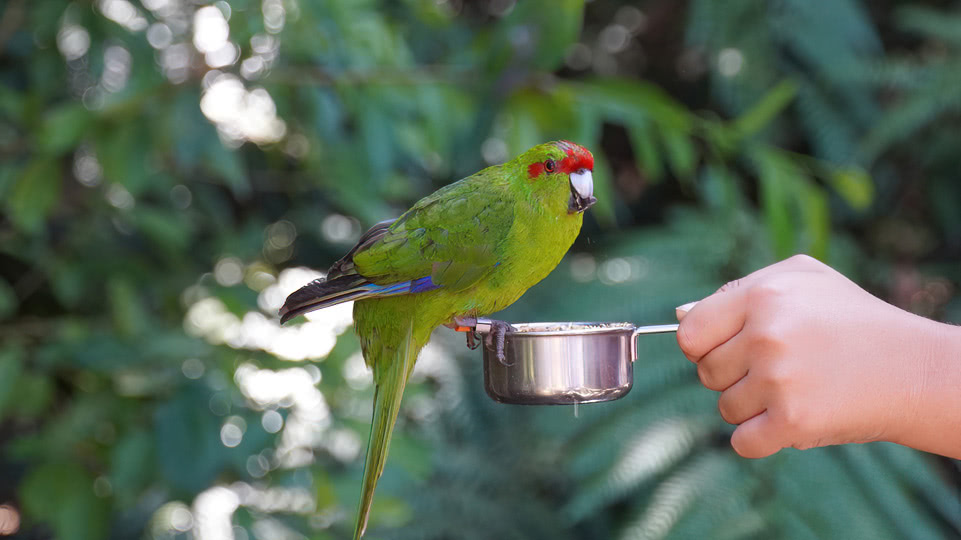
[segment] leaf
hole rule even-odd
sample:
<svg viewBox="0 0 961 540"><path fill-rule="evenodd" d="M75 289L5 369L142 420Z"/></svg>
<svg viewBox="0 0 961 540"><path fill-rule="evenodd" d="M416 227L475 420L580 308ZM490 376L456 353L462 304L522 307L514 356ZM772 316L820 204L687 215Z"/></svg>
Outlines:
<svg viewBox="0 0 961 540"><path fill-rule="evenodd" d="M75 265L70 265L62 264L50 269L50 275L52 290L56 297L64 306L73 308L78 306L87 291L88 277Z"/></svg>
<svg viewBox="0 0 961 540"><path fill-rule="evenodd" d="M956 69L945 69L940 71L932 72L931 76L922 87L905 97L897 106L890 109L876 122L870 127L870 131L860 142L859 155L861 162L869 163L877 159L887 150L898 143L909 140L926 126L934 122L946 113L961 110L961 98L954 92L961 79Z"/></svg>
<svg viewBox="0 0 961 540"><path fill-rule="evenodd" d="M154 417L154 445L163 477L175 488L195 493L209 486L221 468L224 458L224 448L219 439L220 424L209 408L209 399L200 388L190 386L168 402L158 407Z"/></svg>
<svg viewBox="0 0 961 540"><path fill-rule="evenodd" d="M138 208L134 216L138 227L148 239L171 259L182 256L187 247L190 240L190 222L172 212L161 211L155 208Z"/></svg>
<svg viewBox="0 0 961 540"><path fill-rule="evenodd" d="M863 169L852 167L848 168L840 168L833 170L827 178L830 184L837 193L852 209L860 211L866 210L873 203L874 193L874 184L869 174Z"/></svg>
<svg viewBox="0 0 961 540"><path fill-rule="evenodd" d="M756 150L753 155L760 181L762 206L777 258L785 258L799 251L807 252L817 258L824 260L827 255L830 232L830 218L826 194L789 156L776 149L767 148Z"/></svg>
<svg viewBox="0 0 961 540"><path fill-rule="evenodd" d="M31 233L38 233L44 221L57 202L61 187L61 177L57 161L52 159L38 158L29 164L13 187L11 195L7 202L8 211L13 222L24 231Z"/></svg>
<svg viewBox="0 0 961 540"><path fill-rule="evenodd" d="M896 9L895 14L897 25L905 30L919 34L925 37L946 41L954 45L961 45L961 30L960 32L961 18L957 14L921 6L904 5Z"/></svg>
<svg viewBox="0 0 961 540"><path fill-rule="evenodd" d="M28 419L45 418L41 415L47 412L48 408L52 401L54 389L52 380L44 374L33 374L29 372L22 372L15 385L11 390L12 395L10 402L16 404L10 410L17 419Z"/></svg>
<svg viewBox="0 0 961 540"><path fill-rule="evenodd" d="M592 104L604 112L605 117L610 121L623 124L641 118L649 118L654 122L682 132L689 131L694 123L694 116L682 105L663 90L657 86L619 78L606 78L593 80L586 83L582 93L586 95Z"/></svg>
<svg viewBox="0 0 961 540"><path fill-rule="evenodd" d="M519 154L531 147L544 141L544 128L539 121L536 110L531 110L525 100L523 95L517 95L509 104L508 113L511 120L511 127L507 132L504 141L507 147L507 157Z"/></svg>
<svg viewBox="0 0 961 540"><path fill-rule="evenodd" d="M0 199L4 198L8 190L15 182L19 175L20 167L12 163L0 164Z"/></svg>
<svg viewBox="0 0 961 540"><path fill-rule="evenodd" d="M93 494L93 479L80 465L72 463L45 463L31 470L20 486L20 498L24 512L28 517L49 524L53 529L58 540L100 540L107 537L107 507L104 501Z"/></svg>
<svg viewBox="0 0 961 540"><path fill-rule="evenodd" d="M615 212L616 202L616 198L610 165L603 153L598 152L594 154L594 168L593 172L594 190L595 195L598 201L590 210L600 224L605 227L612 227L616 225L616 216Z"/></svg>
<svg viewBox="0 0 961 540"><path fill-rule="evenodd" d="M523 51L520 56L516 47L498 47L499 51L518 56L525 60L529 60L537 69L546 72L551 72L558 68L563 61L565 52L571 44L577 41L583 22L584 0L526 0L513 6L511 13L503 19L500 26L502 39L522 33L530 35L531 44L527 46L533 51Z"/></svg>
<svg viewBox="0 0 961 540"><path fill-rule="evenodd" d="M19 304L19 300L14 289L7 281L0 277L0 321L14 314L18 308Z"/></svg>
<svg viewBox="0 0 961 540"><path fill-rule="evenodd" d="M92 119L90 112L80 103L71 103L49 111L44 117L37 136L38 141L41 151L51 156L59 155L70 150L77 145L88 129Z"/></svg>
<svg viewBox="0 0 961 540"><path fill-rule="evenodd" d="M768 92L760 101L734 121L732 126L741 137L747 138L759 133L764 127L768 126L781 111L791 103L797 94L797 86L793 81L785 80Z"/></svg>
<svg viewBox="0 0 961 540"><path fill-rule="evenodd" d="M133 506L137 497L147 485L152 475L155 460L153 440L149 433L145 430L136 430L124 436L113 448L111 455L110 479L117 502L126 507Z"/></svg>
<svg viewBox="0 0 961 540"><path fill-rule="evenodd" d="M185 173L195 168L202 160L205 148L209 141L217 139L216 129L208 122L200 112L198 104L200 100L200 94L191 89L180 92L171 106L167 116L167 129L173 142L173 153L175 160L181 171Z"/></svg>
<svg viewBox="0 0 961 540"><path fill-rule="evenodd" d="M782 259L792 255L794 251L794 235L789 210L791 202L791 195L794 189L791 183L794 179L790 167L785 167L783 161L778 159L772 152L755 152L755 158L760 184L761 205L776 257Z"/></svg>
<svg viewBox="0 0 961 540"><path fill-rule="evenodd" d="M147 324L147 316L141 305L142 300L135 287L129 280L119 276L111 278L108 282L108 295L114 324L120 335L133 336L143 331Z"/></svg>
<svg viewBox="0 0 961 540"><path fill-rule="evenodd" d="M24 354L22 348L15 345L9 345L0 350L0 419L5 419L7 410L15 401L15 392L20 380L20 375L23 369L22 363Z"/></svg>
<svg viewBox="0 0 961 540"><path fill-rule="evenodd" d="M145 122L131 119L124 122L102 129L95 139L96 153L102 167L105 179L123 186L134 196L142 194L149 184L149 178L147 166L147 157L151 147L151 135Z"/></svg>
<svg viewBox="0 0 961 540"><path fill-rule="evenodd" d="M23 93L13 90L12 85L0 85L0 113L6 118L20 123L26 115L27 107L26 108L27 93Z"/></svg>
<svg viewBox="0 0 961 540"><path fill-rule="evenodd" d="M210 172L222 179L235 195L240 198L246 198L250 193L250 184L240 151L226 148L217 138L207 142L205 154L207 158L206 164Z"/></svg>
<svg viewBox="0 0 961 540"><path fill-rule="evenodd" d="M689 180L693 173L697 162L697 152L692 142L687 135L679 131L665 128L659 131L660 138L666 151L668 162L674 175L681 181Z"/></svg>
<svg viewBox="0 0 961 540"><path fill-rule="evenodd" d="M803 197L799 199L805 226L804 251L810 255L823 261L827 259L830 236L830 216L827 197L822 187L808 180L803 182Z"/></svg>
<svg viewBox="0 0 961 540"><path fill-rule="evenodd" d="M652 128L646 120L632 123L629 127L629 133L636 162L643 177L652 182L659 182L663 176L663 167Z"/></svg>

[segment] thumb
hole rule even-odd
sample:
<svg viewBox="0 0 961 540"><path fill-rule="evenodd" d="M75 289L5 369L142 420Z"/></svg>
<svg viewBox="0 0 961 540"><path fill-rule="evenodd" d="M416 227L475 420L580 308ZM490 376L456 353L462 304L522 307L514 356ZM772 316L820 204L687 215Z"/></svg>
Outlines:
<svg viewBox="0 0 961 540"><path fill-rule="evenodd" d="M693 304L682 316L677 335L679 346L687 358L696 363L705 355L737 334L743 328L747 310L746 287L739 281L734 281L727 284L713 294ZM688 306L679 306L678 311Z"/></svg>
<svg viewBox="0 0 961 540"><path fill-rule="evenodd" d="M693 301L682 305L675 308L675 312L678 322L682 321L687 314L699 301Z"/></svg>

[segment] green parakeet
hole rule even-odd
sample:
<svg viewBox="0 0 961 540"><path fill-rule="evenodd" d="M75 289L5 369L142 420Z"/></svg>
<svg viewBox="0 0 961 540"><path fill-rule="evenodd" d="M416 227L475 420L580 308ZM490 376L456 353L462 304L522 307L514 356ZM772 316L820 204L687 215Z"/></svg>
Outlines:
<svg viewBox="0 0 961 540"><path fill-rule="evenodd" d="M280 311L282 323L303 313L352 300L355 327L367 365L372 369L375 386L374 410L364 472L360 507L354 534L355 540L364 534L375 487L384 467L390 439L408 377L421 350L436 327L443 325L461 329L475 326L476 318L509 306L529 288L549 274L573 243L582 225L582 213L593 204L593 156L587 149L565 140L538 145L502 165L492 166L443 188L419 201L399 218L374 225L344 257L332 265L325 278L315 280L290 295ZM503 359L503 336L510 326L496 321L489 346L497 348L498 357Z"/></svg>

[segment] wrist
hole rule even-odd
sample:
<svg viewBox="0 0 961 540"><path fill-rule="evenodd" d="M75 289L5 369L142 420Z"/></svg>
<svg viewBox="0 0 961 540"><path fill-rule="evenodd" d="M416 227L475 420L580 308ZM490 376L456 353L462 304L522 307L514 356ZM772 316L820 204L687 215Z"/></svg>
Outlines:
<svg viewBox="0 0 961 540"><path fill-rule="evenodd" d="M913 316L915 323L906 326L914 337L910 340L915 353L903 356L903 378L897 382L902 399L896 400L901 410L892 412L890 436L886 440L921 450L959 458L961 454L961 378L961 328Z"/></svg>

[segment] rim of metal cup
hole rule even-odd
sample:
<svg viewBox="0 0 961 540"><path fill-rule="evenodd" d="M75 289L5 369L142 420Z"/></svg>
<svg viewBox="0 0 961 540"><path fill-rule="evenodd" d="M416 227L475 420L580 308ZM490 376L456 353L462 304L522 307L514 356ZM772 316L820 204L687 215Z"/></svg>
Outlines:
<svg viewBox="0 0 961 540"><path fill-rule="evenodd" d="M632 323L624 322L533 322L531 323L511 323L516 330L507 334L510 338L521 338L527 336L535 337L540 336L578 336L610 333L633 332L635 327Z"/></svg>

